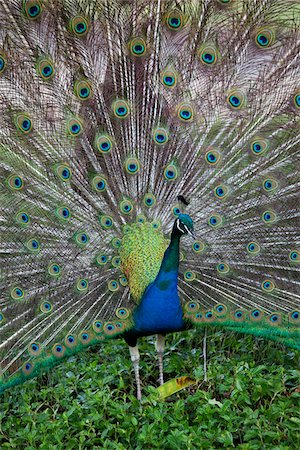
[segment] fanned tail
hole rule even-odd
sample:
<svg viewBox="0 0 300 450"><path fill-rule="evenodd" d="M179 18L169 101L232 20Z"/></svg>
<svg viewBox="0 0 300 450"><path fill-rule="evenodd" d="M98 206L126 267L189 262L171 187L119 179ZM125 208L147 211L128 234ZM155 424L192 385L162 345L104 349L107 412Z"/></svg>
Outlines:
<svg viewBox="0 0 300 450"><path fill-rule="evenodd" d="M182 241L179 289L187 320L199 326L209 325L265 337L294 348L300 348L299 329L300 319L299 272L300 250L299 227L299 42L300 5L288 0L253 0L184 2L160 1L59 1L53 2L0 0L0 110L1 179L0 196L3 213L1 220L1 330L0 357L3 376L2 389L35 375L73 353L99 343L106 337L120 335L132 326L131 314L147 283L153 280L173 222L182 208L177 199L179 194L191 200L188 210L193 219L198 241ZM162 244L156 252L149 253L150 239L128 245L142 255L141 280L136 298L130 293L120 254L124 235L132 232L133 222L151 227L159 233L153 242ZM151 274L143 262L150 257Z"/></svg>

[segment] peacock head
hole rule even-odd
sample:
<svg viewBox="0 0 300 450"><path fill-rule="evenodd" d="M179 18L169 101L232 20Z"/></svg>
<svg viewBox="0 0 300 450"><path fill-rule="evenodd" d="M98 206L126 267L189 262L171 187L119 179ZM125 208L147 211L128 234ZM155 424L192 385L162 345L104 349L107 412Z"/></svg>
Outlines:
<svg viewBox="0 0 300 450"><path fill-rule="evenodd" d="M194 239L195 239L193 222L190 216L186 214L179 214L175 221L173 228L173 232L176 234L181 236L187 234L191 235Z"/></svg>

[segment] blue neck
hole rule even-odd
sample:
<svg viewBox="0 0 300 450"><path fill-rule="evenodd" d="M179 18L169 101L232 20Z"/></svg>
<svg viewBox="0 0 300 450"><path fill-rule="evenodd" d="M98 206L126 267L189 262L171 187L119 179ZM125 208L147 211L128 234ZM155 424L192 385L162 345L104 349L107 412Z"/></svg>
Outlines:
<svg viewBox="0 0 300 450"><path fill-rule="evenodd" d="M164 255L159 272L154 282L149 285L145 291L140 303L134 312L134 329L130 332L126 336L142 336L156 334L163 334L184 329L183 313L178 293L179 248L180 236L176 232L172 232L171 241Z"/></svg>

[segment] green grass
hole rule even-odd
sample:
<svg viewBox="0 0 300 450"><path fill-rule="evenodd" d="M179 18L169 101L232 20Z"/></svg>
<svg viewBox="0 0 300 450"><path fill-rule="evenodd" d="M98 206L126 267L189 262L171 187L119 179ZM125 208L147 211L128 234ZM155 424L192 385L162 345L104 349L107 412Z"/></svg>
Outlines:
<svg viewBox="0 0 300 450"><path fill-rule="evenodd" d="M98 350L92 350L72 358L51 372L6 392L1 396L0 419L0 448L60 450L77 449L213 449L217 448L260 449L300 449L300 400L299 359L300 353L250 336L244 337L228 333L210 332L208 339L208 382L203 384L202 339L198 332L190 331L180 334L169 335L165 360L165 380L184 375L192 376L199 380L198 384L176 394L164 401L159 400L156 391L158 372L152 339L146 339L140 344L141 358L141 376L143 384L143 398L141 404L136 400L132 369L127 347L122 340L111 341L101 345Z"/></svg>

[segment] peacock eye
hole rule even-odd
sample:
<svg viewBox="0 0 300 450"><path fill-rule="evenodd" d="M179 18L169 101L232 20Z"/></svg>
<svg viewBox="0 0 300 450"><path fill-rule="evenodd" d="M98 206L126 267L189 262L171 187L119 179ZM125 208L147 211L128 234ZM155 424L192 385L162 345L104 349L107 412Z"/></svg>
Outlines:
<svg viewBox="0 0 300 450"><path fill-rule="evenodd" d="M72 118L68 120L67 127L68 134L73 137L77 137L82 134L83 130L83 127L82 122L80 119L76 118Z"/></svg>
<svg viewBox="0 0 300 450"><path fill-rule="evenodd" d="M247 251L251 254L256 254L260 252L260 247L258 243L254 242L251 242L247 244Z"/></svg>
<svg viewBox="0 0 300 450"><path fill-rule="evenodd" d="M215 196L222 199L226 197L227 196L229 191L227 187L224 185L218 185L214 190L214 192Z"/></svg>
<svg viewBox="0 0 300 450"><path fill-rule="evenodd" d="M98 134L95 139L94 144L96 150L102 155L107 154L111 151L113 146L111 137L107 136L109 135L102 134Z"/></svg>
<svg viewBox="0 0 300 450"><path fill-rule="evenodd" d="M128 174L135 175L140 169L140 164L138 159L136 158L128 158L125 162L125 169Z"/></svg>
<svg viewBox="0 0 300 450"><path fill-rule="evenodd" d="M172 181L176 180L179 174L179 171L176 165L172 163L171 163L167 165L164 170L164 176L167 181Z"/></svg>
<svg viewBox="0 0 300 450"><path fill-rule="evenodd" d="M7 65L7 61L5 55L2 53L0 53L0 76L5 70Z"/></svg>
<svg viewBox="0 0 300 450"><path fill-rule="evenodd" d="M23 9L28 19L33 20L37 19L41 14L42 12L42 6L40 1L38 0L26 0L24 1L23 2Z"/></svg>
<svg viewBox="0 0 300 450"><path fill-rule="evenodd" d="M264 212L263 211L262 218L263 222L267 224L271 224L275 222L277 219L276 213L274 211L268 210Z"/></svg>
<svg viewBox="0 0 300 450"><path fill-rule="evenodd" d="M216 228L222 225L223 223L223 219L219 214L215 214L211 216L210 216L208 220L208 224L213 228Z"/></svg>
<svg viewBox="0 0 300 450"><path fill-rule="evenodd" d="M15 123L18 130L24 134L27 134L31 132L32 130L32 123L31 118L26 114L21 114L23 113L19 114L15 117Z"/></svg>
<svg viewBox="0 0 300 450"><path fill-rule="evenodd" d="M181 12L179 10L175 9L174 10L169 12L166 17L166 23L169 29L173 31L176 31L182 28L183 24L183 16Z"/></svg>
<svg viewBox="0 0 300 450"><path fill-rule="evenodd" d="M216 47L212 44L203 44L200 49L198 53L200 60L204 65L209 66L214 66L217 62L219 58L219 53Z"/></svg>
<svg viewBox="0 0 300 450"><path fill-rule="evenodd" d="M106 178L100 175L97 175L92 178L92 186L95 191L98 192L102 193L102 192L106 191L107 187L107 182Z"/></svg>
<svg viewBox="0 0 300 450"><path fill-rule="evenodd" d="M71 215L69 208L63 206L58 208L57 208L55 212L56 216L62 221L66 222L70 219Z"/></svg>
<svg viewBox="0 0 300 450"><path fill-rule="evenodd" d="M70 29L76 36L81 37L87 34L89 25L88 21L85 17L81 16L76 16L72 18L70 22Z"/></svg>
<svg viewBox="0 0 300 450"><path fill-rule="evenodd" d="M179 119L183 122L191 122L193 119L194 114L193 109L189 104L181 104L178 108L178 115Z"/></svg>
<svg viewBox="0 0 300 450"><path fill-rule="evenodd" d="M215 165L220 159L220 153L216 150L211 150L207 152L205 156L206 162L211 165Z"/></svg>
<svg viewBox="0 0 300 450"><path fill-rule="evenodd" d="M266 29L262 29L256 34L255 39L256 45L260 48L266 48L273 44L275 39L275 35L273 31L271 30Z"/></svg>
<svg viewBox="0 0 300 450"><path fill-rule="evenodd" d="M43 80L49 80L53 78L54 74L54 66L52 61L46 58L42 58L38 60L36 68L38 75L40 75Z"/></svg>
<svg viewBox="0 0 300 450"><path fill-rule="evenodd" d="M111 216L106 215L103 215L99 216L99 221L101 226L104 230L112 228L113 224L113 220Z"/></svg>
<svg viewBox="0 0 300 450"><path fill-rule="evenodd" d="M122 119L126 118L129 114L129 106L127 101L123 100L118 100L113 103L112 107L115 117Z"/></svg>
<svg viewBox="0 0 300 450"><path fill-rule="evenodd" d="M146 193L143 200L144 205L149 208L155 205L156 203L156 199L154 195L150 193Z"/></svg>
<svg viewBox="0 0 300 450"><path fill-rule="evenodd" d="M233 109L239 110L240 109L245 106L246 102L246 97L244 93L242 91L238 90L232 90L227 97L227 102L229 106Z"/></svg>
<svg viewBox="0 0 300 450"><path fill-rule="evenodd" d="M260 155L266 152L269 148L269 141L268 141L265 139L258 138L251 143L251 149L253 154L256 155Z"/></svg>
<svg viewBox="0 0 300 450"><path fill-rule="evenodd" d="M153 134L153 139L155 143L159 145L163 145L167 143L169 139L169 135L167 130L161 127L158 127L154 129Z"/></svg>
<svg viewBox="0 0 300 450"><path fill-rule="evenodd" d="M91 98L92 94L92 88L90 82L86 80L82 80L80 81L76 81L74 86L74 90L75 94L79 100L87 100Z"/></svg>
<svg viewBox="0 0 300 450"><path fill-rule="evenodd" d="M130 51L133 56L140 57L146 54L146 44L144 39L143 38L135 37L130 43Z"/></svg>
<svg viewBox="0 0 300 450"><path fill-rule="evenodd" d="M131 201L127 200L122 200L124 201L121 201L119 206L122 213L127 215L132 213L133 211L133 205Z"/></svg>

